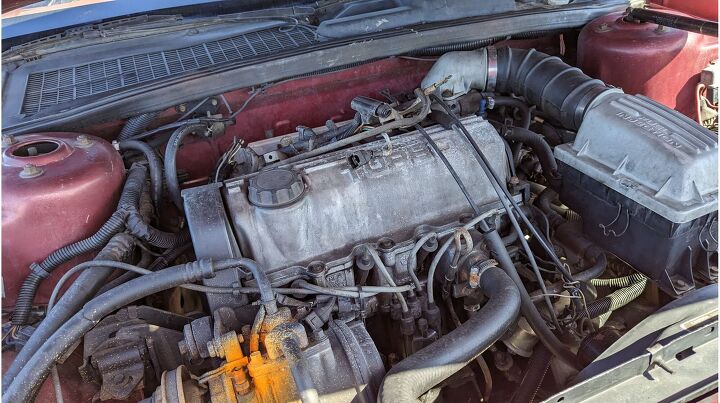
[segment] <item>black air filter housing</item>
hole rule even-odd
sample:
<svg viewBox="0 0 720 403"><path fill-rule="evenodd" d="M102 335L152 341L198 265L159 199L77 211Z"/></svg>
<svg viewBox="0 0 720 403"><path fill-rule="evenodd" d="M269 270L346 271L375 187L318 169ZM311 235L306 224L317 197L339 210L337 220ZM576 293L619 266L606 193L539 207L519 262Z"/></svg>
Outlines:
<svg viewBox="0 0 720 403"><path fill-rule="evenodd" d="M718 175L717 135L703 128L684 116L645 97L610 92L595 101L587 111L574 143L556 147L555 152L562 178L559 191L562 202L583 216L584 232L600 246L611 252L656 282L660 288L671 295L681 294L695 288L694 277L709 281L717 281L717 203Z"/></svg>

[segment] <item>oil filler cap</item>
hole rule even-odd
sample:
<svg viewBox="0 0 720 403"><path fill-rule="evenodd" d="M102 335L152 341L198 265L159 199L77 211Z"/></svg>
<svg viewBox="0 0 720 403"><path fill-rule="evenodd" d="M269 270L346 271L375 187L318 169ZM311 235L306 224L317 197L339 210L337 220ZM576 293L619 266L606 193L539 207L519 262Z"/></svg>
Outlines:
<svg viewBox="0 0 720 403"><path fill-rule="evenodd" d="M254 206L269 208L283 207L293 203L298 200L303 196L305 190L305 186L300 175L293 171L288 169L279 168L266 171L262 171L248 180L248 199Z"/></svg>

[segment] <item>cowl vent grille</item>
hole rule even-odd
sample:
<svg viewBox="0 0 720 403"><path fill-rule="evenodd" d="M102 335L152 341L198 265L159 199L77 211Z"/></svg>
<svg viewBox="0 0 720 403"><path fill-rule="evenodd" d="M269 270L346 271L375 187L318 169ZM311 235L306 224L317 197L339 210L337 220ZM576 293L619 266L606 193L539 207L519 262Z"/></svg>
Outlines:
<svg viewBox="0 0 720 403"><path fill-rule="evenodd" d="M285 50L303 47L316 42L313 32L301 27L289 28L283 27L262 30L224 39L173 50L145 53L42 72L33 73L29 75L22 107L22 114L31 115L53 106L85 97L115 91L130 86L176 75L232 61L247 60L262 56L272 55Z"/></svg>

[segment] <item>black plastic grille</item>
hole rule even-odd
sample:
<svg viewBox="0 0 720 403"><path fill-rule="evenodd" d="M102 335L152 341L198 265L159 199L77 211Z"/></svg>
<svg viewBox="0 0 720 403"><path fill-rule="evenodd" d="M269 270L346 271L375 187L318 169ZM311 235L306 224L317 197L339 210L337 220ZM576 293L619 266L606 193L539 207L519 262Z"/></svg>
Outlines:
<svg viewBox="0 0 720 403"><path fill-rule="evenodd" d="M171 76L231 61L245 60L277 53L284 50L297 48L316 43L312 32L301 27L289 28L285 27L268 29L245 34L234 37L173 50L146 53L43 72L33 73L29 75L22 108L22 112L27 115L32 115L46 108L81 98L117 90L133 85Z"/></svg>

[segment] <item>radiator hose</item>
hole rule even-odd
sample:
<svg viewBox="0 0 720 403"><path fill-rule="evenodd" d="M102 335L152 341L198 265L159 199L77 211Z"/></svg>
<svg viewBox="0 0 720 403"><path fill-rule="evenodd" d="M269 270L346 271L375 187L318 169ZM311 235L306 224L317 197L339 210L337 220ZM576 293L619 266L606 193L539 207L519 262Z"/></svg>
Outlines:
<svg viewBox="0 0 720 403"><path fill-rule="evenodd" d="M470 363L501 337L517 318L520 308L520 292L511 279L500 268L492 267L480 273L480 288L489 299L481 310L460 326L431 344L401 361L388 372L381 385L378 398L379 402L416 402L420 396Z"/></svg>
<svg viewBox="0 0 720 403"><path fill-rule="evenodd" d="M447 53L440 57L423 80L422 87L428 88L437 83L445 82L439 86L436 93L447 99L454 99L474 89L484 92L509 93L524 97L529 104L534 105L548 117L570 130L578 130L585 112L595 99L605 92L622 90L608 88L603 82L585 75L580 69L570 66L557 57L548 55L532 49L499 48L489 47L476 51L454 52Z"/></svg>

